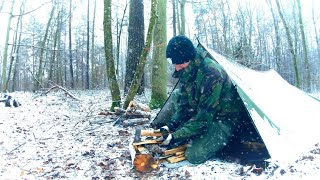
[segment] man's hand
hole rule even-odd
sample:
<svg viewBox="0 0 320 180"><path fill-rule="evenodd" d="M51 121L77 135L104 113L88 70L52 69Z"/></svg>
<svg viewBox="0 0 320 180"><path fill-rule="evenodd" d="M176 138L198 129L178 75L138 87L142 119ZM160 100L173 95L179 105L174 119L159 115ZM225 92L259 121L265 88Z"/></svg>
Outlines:
<svg viewBox="0 0 320 180"><path fill-rule="evenodd" d="M167 134L169 135L163 136L162 135L163 140L161 144L162 145L169 145L170 143L173 138L173 137L171 133Z"/></svg>
<svg viewBox="0 0 320 180"><path fill-rule="evenodd" d="M163 135L161 137L157 139L157 141L161 141L163 142L159 145L169 145L173 138L173 137L168 126L165 126L161 127L161 128L154 131L155 132L159 132Z"/></svg>
<svg viewBox="0 0 320 180"><path fill-rule="evenodd" d="M169 130L168 126L164 126L159 129L153 131L156 133L161 133L163 135L169 134L170 132L170 128Z"/></svg>

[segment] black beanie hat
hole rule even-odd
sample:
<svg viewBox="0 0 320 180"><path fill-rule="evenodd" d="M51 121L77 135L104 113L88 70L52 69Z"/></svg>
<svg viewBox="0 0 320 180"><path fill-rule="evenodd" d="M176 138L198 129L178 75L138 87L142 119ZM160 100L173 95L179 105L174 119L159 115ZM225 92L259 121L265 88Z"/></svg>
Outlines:
<svg viewBox="0 0 320 180"><path fill-rule="evenodd" d="M195 59L196 55L196 50L192 43L190 39L185 36L181 35L177 35L179 36L174 36L169 42L166 49L166 56L167 58L171 58L172 62L172 64L182 64Z"/></svg>

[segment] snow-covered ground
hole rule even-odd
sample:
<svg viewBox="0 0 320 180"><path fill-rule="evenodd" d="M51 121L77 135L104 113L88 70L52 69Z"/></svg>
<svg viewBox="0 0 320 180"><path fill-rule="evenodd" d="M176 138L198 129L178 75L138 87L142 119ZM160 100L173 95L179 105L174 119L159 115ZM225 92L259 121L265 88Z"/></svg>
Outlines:
<svg viewBox="0 0 320 180"><path fill-rule="evenodd" d="M0 103L0 179L320 179L320 143L315 141L315 147L289 164L279 164L271 162L269 167L259 175L250 170L250 166L244 166L234 163L222 162L218 160L211 160L199 165L193 166L187 165L174 168L170 168L163 165L157 170L144 174L136 172L132 167L128 144L132 137L134 127L123 127L111 126L116 117L98 115L99 112L108 110L111 101L110 94L105 91L72 91L73 94L81 100L77 101L68 96L63 91L51 92L46 95L34 94L26 92L18 92L13 95L21 102L22 106L15 108L4 107L4 103ZM141 96L137 101L144 103L148 100ZM157 111L152 111L152 117L156 115Z"/></svg>

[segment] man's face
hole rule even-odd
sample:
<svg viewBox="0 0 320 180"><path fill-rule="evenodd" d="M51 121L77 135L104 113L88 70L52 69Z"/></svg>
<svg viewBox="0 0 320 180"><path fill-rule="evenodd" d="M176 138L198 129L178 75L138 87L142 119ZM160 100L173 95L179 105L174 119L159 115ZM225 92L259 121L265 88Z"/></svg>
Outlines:
<svg viewBox="0 0 320 180"><path fill-rule="evenodd" d="M176 71L179 71L187 67L188 67L188 66L190 62L191 61L181 64L175 64L175 67Z"/></svg>

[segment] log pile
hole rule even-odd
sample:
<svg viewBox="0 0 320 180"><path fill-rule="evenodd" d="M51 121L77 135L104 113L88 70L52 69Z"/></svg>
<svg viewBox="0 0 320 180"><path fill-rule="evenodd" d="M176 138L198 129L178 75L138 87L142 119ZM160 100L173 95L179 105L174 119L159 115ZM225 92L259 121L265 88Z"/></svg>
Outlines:
<svg viewBox="0 0 320 180"><path fill-rule="evenodd" d="M144 173L149 172L157 169L162 162L176 163L185 160L185 152L187 145L178 146L172 149L167 149L161 145L160 147L161 142L156 139L163 135L157 131L157 133L152 130L142 130L138 128L136 129L135 136L134 140L129 144L129 148L132 160L132 164L136 171ZM115 108L115 112L100 112L99 115L109 116L111 115L117 117L113 124L114 125L121 125L124 127L130 126L135 127L146 124L150 123L151 113L149 107L139 104L133 101L132 100L129 104L127 109Z"/></svg>
<svg viewBox="0 0 320 180"><path fill-rule="evenodd" d="M114 116L118 117L117 118L114 123L114 125L121 125L124 127L134 126L138 126L143 125L149 123L151 116L150 108L148 106L141 104L139 104L133 101L132 100L129 104L127 109L123 109L119 107L116 107L114 112L109 111L105 112L100 112L99 115L110 116L108 115Z"/></svg>
<svg viewBox="0 0 320 180"><path fill-rule="evenodd" d="M139 172L145 173L157 169L161 163L167 161L165 162L174 163L179 162L185 160L185 151L187 147L187 145L182 145L171 149L167 149L158 145L162 142L155 139L160 136L162 135L159 133L155 133L153 134L146 130L141 130L141 134L140 132L141 137L145 137L145 139L140 141L141 142L134 142L130 143L129 147L131 150L131 154L133 165L134 168ZM151 146L154 146L152 147L158 146L156 151L152 150Z"/></svg>

